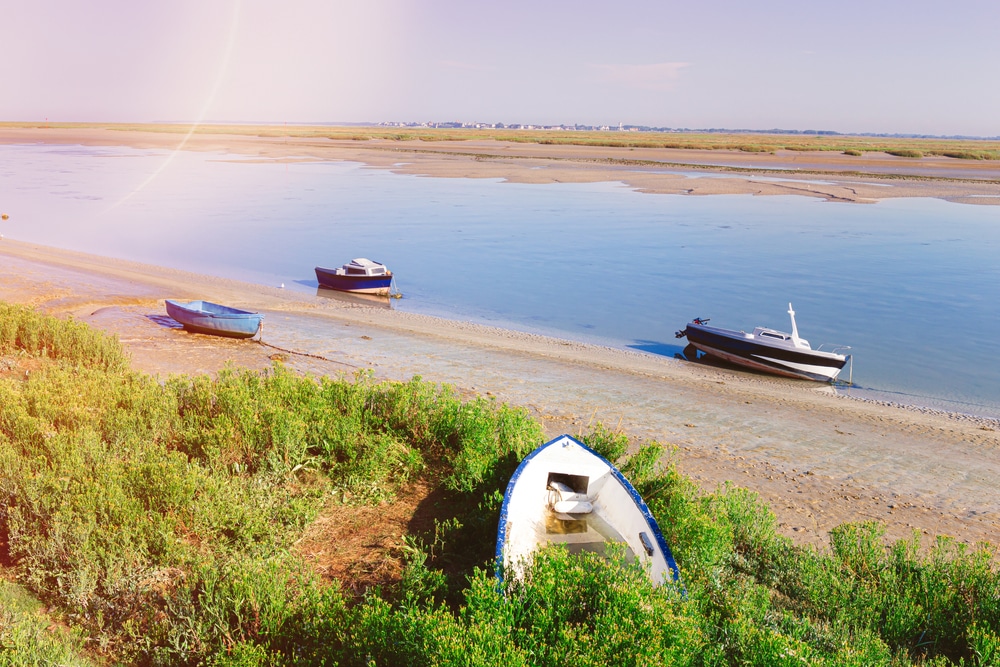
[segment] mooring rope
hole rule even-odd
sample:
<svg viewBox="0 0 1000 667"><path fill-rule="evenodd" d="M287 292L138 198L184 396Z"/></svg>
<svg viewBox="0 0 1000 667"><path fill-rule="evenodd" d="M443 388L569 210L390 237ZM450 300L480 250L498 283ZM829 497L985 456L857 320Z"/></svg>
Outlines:
<svg viewBox="0 0 1000 667"><path fill-rule="evenodd" d="M262 345L285 353L312 358L332 363L344 365L356 369L360 368L360 366L337 360L332 359L316 354L286 349L263 341L261 337L255 341Z"/></svg>

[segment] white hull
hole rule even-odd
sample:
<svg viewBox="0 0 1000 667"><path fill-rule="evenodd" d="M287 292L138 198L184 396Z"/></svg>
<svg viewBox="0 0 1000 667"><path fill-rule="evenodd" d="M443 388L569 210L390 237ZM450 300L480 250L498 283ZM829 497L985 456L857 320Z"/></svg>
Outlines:
<svg viewBox="0 0 1000 667"><path fill-rule="evenodd" d="M609 542L620 543L625 546L627 558L636 558L645 566L654 586L670 580L679 580L676 565L656 521L632 485L605 459L568 435L564 435L538 448L523 461L508 484L498 529L497 552L499 574L521 578L530 565L533 552L546 544L561 543L572 552L589 551L603 553Z"/></svg>

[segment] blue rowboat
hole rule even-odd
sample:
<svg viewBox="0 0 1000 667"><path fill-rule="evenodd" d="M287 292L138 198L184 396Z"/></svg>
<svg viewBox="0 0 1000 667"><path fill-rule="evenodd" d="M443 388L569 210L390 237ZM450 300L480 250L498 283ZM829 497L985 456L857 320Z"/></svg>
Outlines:
<svg viewBox="0 0 1000 667"><path fill-rule="evenodd" d="M496 544L497 577L502 581L505 575L522 580L534 551L548 544L561 543L572 553L587 551L604 554L608 543L624 544L626 559L637 558L645 568L653 584L657 586L671 581L680 583L678 568L658 524L638 492L613 464L587 446L568 435L563 435L537 448L522 461L509 482L502 505Z"/></svg>
<svg viewBox="0 0 1000 667"><path fill-rule="evenodd" d="M184 329L190 332L237 338L250 338L257 334L262 326L263 314L238 309L201 300L184 303L173 300L165 300L167 314L182 325Z"/></svg>
<svg viewBox="0 0 1000 667"><path fill-rule="evenodd" d="M341 291L381 295L389 295L392 281L392 274L385 265L365 258L356 258L341 267L334 269L315 267L316 276L320 287Z"/></svg>

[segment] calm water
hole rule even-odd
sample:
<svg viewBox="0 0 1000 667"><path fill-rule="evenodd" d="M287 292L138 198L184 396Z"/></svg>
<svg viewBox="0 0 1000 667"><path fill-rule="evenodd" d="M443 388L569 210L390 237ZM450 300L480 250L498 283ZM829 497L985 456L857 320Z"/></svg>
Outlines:
<svg viewBox="0 0 1000 667"><path fill-rule="evenodd" d="M481 180L400 176L350 163L263 163L216 154L169 153L107 148L35 145L0 147L0 208L13 216L0 231L16 239L313 292L315 264L334 266L363 255L389 264L405 297L395 308L548 333L673 356L684 344L672 335L694 316L711 317L713 325L737 329L763 325L788 330L787 302L794 303L801 334L815 347L824 342L852 346L856 394L1000 417L1000 208L960 205L926 199L895 200L875 205L832 203L793 197L641 195L620 185L523 185Z"/></svg>

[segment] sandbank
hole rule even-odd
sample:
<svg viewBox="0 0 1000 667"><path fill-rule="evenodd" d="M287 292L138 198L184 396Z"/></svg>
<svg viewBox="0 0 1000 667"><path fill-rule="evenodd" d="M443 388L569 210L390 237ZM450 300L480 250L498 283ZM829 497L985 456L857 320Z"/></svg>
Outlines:
<svg viewBox="0 0 1000 667"><path fill-rule="evenodd" d="M859 401L834 394L828 386L769 377L630 350L610 348L387 309L345 299L331 298L44 247L6 239L0 241L0 300L25 304L59 316L70 316L117 335L130 352L136 368L163 377L176 373L215 373L228 363L262 370L278 359L297 372L337 376L370 368L378 379L407 380L415 375L529 409L552 435L585 432L597 422L628 432L635 442L652 439L675 446L671 460L708 490L729 482L756 491L775 513L783 533L798 542L826 546L830 529L844 522L883 521L889 538L948 535L963 543L1000 543L1000 486L1000 424L994 420ZM264 344L188 334L165 316L164 298L202 298L265 312Z"/></svg>
<svg viewBox="0 0 1000 667"><path fill-rule="evenodd" d="M695 196L731 194L804 196L839 202L868 203L898 197L931 197L959 203L979 205L1000 205L1000 161L959 159L936 156L909 158L874 152L853 156L831 151L780 150L773 153L750 153L737 150L705 150L540 144L491 140L443 141L375 139L351 140L304 136L254 136L252 129L200 128L197 133L186 134L183 126L149 126L143 129L92 126L26 127L0 125L0 144L40 143L211 151L271 161L345 160L406 174L440 177L489 178L518 183L575 183L620 182L641 192Z"/></svg>

